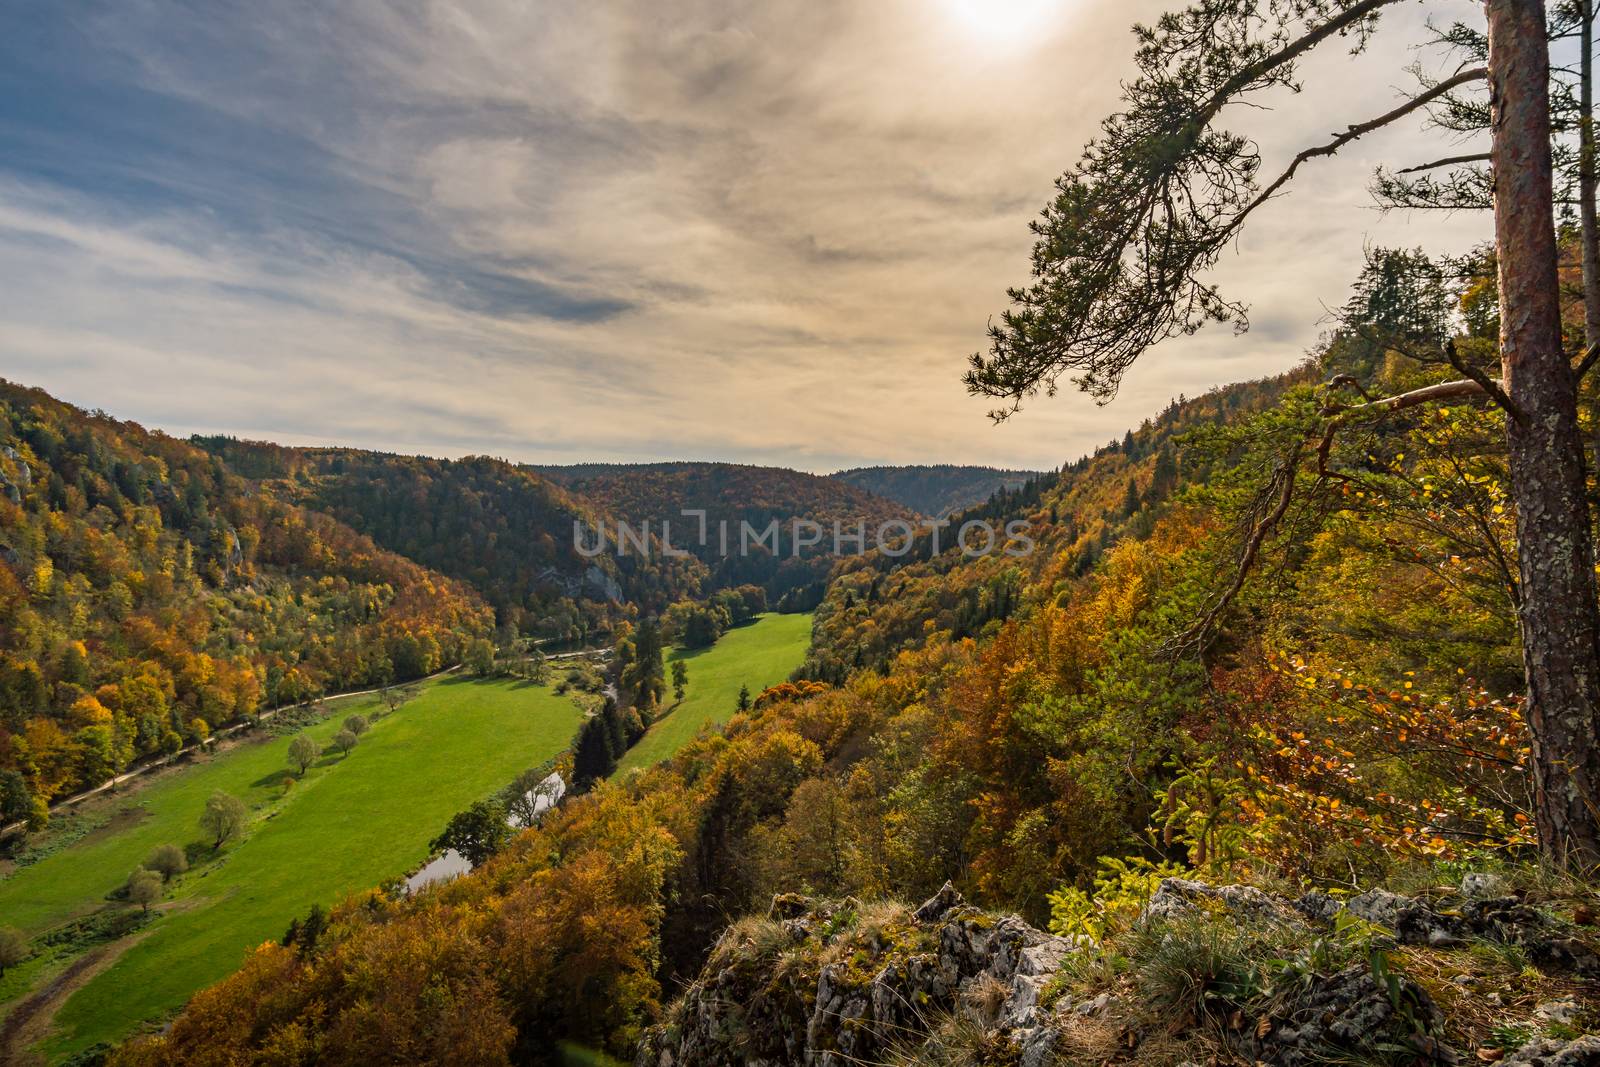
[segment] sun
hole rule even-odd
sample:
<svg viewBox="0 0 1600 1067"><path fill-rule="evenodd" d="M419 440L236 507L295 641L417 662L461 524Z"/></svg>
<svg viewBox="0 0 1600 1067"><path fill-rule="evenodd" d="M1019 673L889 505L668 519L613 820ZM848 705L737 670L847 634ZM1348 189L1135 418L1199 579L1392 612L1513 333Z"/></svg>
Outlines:
<svg viewBox="0 0 1600 1067"><path fill-rule="evenodd" d="M1061 0L941 0L965 32L992 43L1010 46L1026 43L1047 29L1062 7Z"/></svg>

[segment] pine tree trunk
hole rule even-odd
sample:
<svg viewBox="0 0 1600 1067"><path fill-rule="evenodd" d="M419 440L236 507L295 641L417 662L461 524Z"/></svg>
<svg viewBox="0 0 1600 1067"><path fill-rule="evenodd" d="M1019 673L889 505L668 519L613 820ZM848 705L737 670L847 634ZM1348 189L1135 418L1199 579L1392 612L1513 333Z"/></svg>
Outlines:
<svg viewBox="0 0 1600 1067"><path fill-rule="evenodd" d="M1585 352L1600 345L1600 221L1597 217L1597 158L1593 117L1593 35L1595 11L1594 0L1579 0L1578 13L1581 20L1579 74L1580 91L1578 191L1580 214L1580 248L1583 295L1585 311ZM1596 394L1589 402L1594 437L1590 444L1593 461L1600 466L1600 394Z"/></svg>
<svg viewBox="0 0 1600 1067"><path fill-rule="evenodd" d="M1596 601L1594 554L1585 499L1584 450L1577 420L1575 379L1562 347L1553 206L1548 93L1549 59L1543 0L1487 0L1496 240L1498 258L1503 382L1515 411L1507 420L1512 495L1516 505L1522 607L1519 616L1528 693L1527 715L1532 737L1536 812L1542 848L1551 859L1586 868L1600 863L1600 611Z"/></svg>
<svg viewBox="0 0 1600 1067"><path fill-rule="evenodd" d="M1581 53L1580 59L1579 174L1579 191L1582 280L1585 305L1585 347L1600 344L1600 224L1597 220L1596 190L1597 186L1597 166L1593 112L1593 38L1594 0L1582 0L1579 6Z"/></svg>

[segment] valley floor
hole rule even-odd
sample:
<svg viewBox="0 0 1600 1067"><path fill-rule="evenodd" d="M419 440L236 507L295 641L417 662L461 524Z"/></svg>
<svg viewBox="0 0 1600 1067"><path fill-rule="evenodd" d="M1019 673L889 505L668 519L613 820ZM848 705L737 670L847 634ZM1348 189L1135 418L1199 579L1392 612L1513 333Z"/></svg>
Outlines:
<svg viewBox="0 0 1600 1067"><path fill-rule="evenodd" d="M517 773L553 757L568 745L583 713L571 699L523 682L453 677L428 684L417 698L375 721L348 756L323 756L299 780L292 780L287 761L289 734L243 743L194 764L155 775L127 793L97 798L47 832L0 879L0 915L46 948L0 979L0 1003L31 1018L9 1020L0 1037L17 1045L0 1050L5 1063L49 1029L40 1049L52 1060L122 1036L180 1006L194 991L232 972L252 946L281 935L290 918L349 893L394 879L427 857L427 843L456 811L500 788ZM131 906L107 899L159 844L186 847L192 870L176 878L144 926ZM239 797L252 811L247 835L213 854L196 826L206 799L217 790ZM382 712L378 697L362 697L331 703L328 716L306 730L324 746L348 715Z"/></svg>
<svg viewBox="0 0 1600 1067"><path fill-rule="evenodd" d="M684 662L689 676L683 700L667 704L665 712L621 759L617 774L653 765L671 757L707 725L725 722L737 710L740 688L747 687L752 700L765 688L783 682L803 661L811 641L813 615L768 613L757 617L752 624L728 631L712 647L694 650L674 649L665 657L668 671L675 660Z"/></svg>

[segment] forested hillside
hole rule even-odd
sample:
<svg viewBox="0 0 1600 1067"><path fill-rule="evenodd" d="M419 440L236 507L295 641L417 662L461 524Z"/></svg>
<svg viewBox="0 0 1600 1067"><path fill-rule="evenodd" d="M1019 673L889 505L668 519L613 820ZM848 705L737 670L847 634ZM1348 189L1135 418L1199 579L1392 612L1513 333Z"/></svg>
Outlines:
<svg viewBox="0 0 1600 1067"><path fill-rule="evenodd" d="M876 495L899 503L923 515L941 518L984 503L997 491L1019 489L1027 482L1039 476L1040 472L1009 470L989 467L940 464L934 465L883 466L847 469L833 473L829 477L847 482Z"/></svg>
<svg viewBox="0 0 1600 1067"><path fill-rule="evenodd" d="M492 613L471 590L388 551L335 520L256 491L215 457L187 443L60 403L42 392L0 381L0 773L5 818L42 817L50 798L102 782L134 761L205 738L213 727L321 692L419 677L458 660L466 641L491 631Z"/></svg>
<svg viewBox="0 0 1600 1067"><path fill-rule="evenodd" d="M196 441L276 493L335 516L390 550L470 584L495 607L500 625L508 631L575 641L592 632L605 632L641 607L650 612L698 591L706 576L703 568L691 561L608 551L587 559L575 549L575 522L586 532L610 521L606 501L586 501L531 470L486 457L446 460L345 449L289 449L266 443L207 437Z"/></svg>
<svg viewBox="0 0 1600 1067"><path fill-rule="evenodd" d="M950 517L949 527L925 530L902 557L879 553L842 561L816 616L814 644L803 673L810 678L839 682L855 669L882 666L897 653L922 646L927 641L986 636L1022 606L1024 588L1040 580L1046 568L1064 566L1074 578L1090 572L1107 549L1127 533L1148 537L1161 506L1183 482L1205 476L1200 455L1188 454L1186 470L1179 471L1179 444L1184 434L1270 406L1292 384L1309 382L1315 371L1305 367L1278 378L1223 387L1202 398L1173 403L1165 412L1089 455L1064 464L1057 472L1035 476L1013 489L1001 489L983 503ZM962 545L956 544L965 523L981 523L998 530L1020 519L1033 546L1028 552L977 552L987 538L977 526Z"/></svg>
<svg viewBox="0 0 1600 1067"><path fill-rule="evenodd" d="M864 522L869 540L881 522L912 518L915 511L847 483L787 469L723 463L659 463L651 464L592 464L539 468L543 472L612 515L638 527L645 523L658 535L663 521L671 523L673 545L703 561L711 571L711 589L751 584L763 586L771 602L782 610L808 610L818 599L832 563L832 537L836 522L846 536ZM741 523L760 533L776 520L780 534L778 553L753 543L747 553L740 550ZM797 557L791 543L796 519L814 522L825 532L818 544L803 546ZM685 509L706 511L706 535L702 543L699 518L681 514ZM728 528L727 551L720 532L723 524Z"/></svg>

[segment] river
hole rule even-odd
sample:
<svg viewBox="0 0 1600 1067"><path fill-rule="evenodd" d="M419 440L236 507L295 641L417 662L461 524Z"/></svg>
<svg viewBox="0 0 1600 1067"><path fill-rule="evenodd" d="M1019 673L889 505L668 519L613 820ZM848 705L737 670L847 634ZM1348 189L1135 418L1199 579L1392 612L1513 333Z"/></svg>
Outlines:
<svg viewBox="0 0 1600 1067"><path fill-rule="evenodd" d="M433 859L404 881L405 893L410 895L431 884L448 880L471 870L471 864L456 850L450 849ZM527 795L533 803L535 819L557 803L565 793L566 787L559 773L552 773ZM508 816L507 823L514 828L523 829L515 819Z"/></svg>

